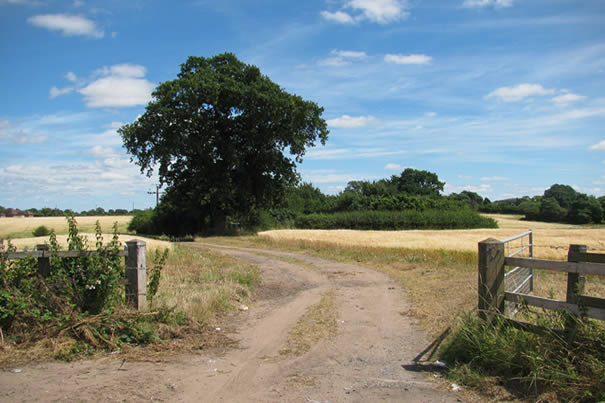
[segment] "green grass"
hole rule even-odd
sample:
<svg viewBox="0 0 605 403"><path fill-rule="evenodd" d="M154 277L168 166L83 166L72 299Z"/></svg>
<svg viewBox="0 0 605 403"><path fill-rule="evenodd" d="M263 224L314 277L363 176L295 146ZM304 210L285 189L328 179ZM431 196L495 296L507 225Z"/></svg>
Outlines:
<svg viewBox="0 0 605 403"><path fill-rule="evenodd" d="M545 396L550 396L551 401L582 402L599 402L605 400L605 329L600 323L587 319L580 319L573 337L566 337L552 331L546 331L540 335L515 328L501 318L497 318L491 325L472 315L468 314L462 318L458 326L443 346L439 357L450 365L448 374L452 381L475 387L479 387L487 375L496 377L508 388L525 398L546 401ZM568 318L566 314L551 312L535 316L533 322L550 329L557 328L561 329ZM552 400L554 394L557 400Z"/></svg>

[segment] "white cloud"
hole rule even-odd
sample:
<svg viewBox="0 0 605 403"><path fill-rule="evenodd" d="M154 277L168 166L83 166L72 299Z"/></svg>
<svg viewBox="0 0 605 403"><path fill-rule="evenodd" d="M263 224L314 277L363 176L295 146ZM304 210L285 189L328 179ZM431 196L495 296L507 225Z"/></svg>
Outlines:
<svg viewBox="0 0 605 403"><path fill-rule="evenodd" d="M394 171L398 171L402 169L402 168L400 164L390 163L383 168L386 170Z"/></svg>
<svg viewBox="0 0 605 403"><path fill-rule="evenodd" d="M95 157L106 158L111 157L115 157L117 154L113 148L100 145L95 145L87 152L91 155Z"/></svg>
<svg viewBox="0 0 605 403"><path fill-rule="evenodd" d="M432 57L430 56L419 54L404 55L396 54L387 54L384 58L385 61L389 63L402 64L430 64L432 61Z"/></svg>
<svg viewBox="0 0 605 403"><path fill-rule="evenodd" d="M72 87L67 87L60 89L55 86L54 86L50 88L49 95L52 100L53 99L61 95L67 94L73 91L75 89Z"/></svg>
<svg viewBox="0 0 605 403"><path fill-rule="evenodd" d="M365 18L372 22L383 24L397 21L408 17L409 13L407 10L407 1L403 0L352 0L347 3L346 7L360 11Z"/></svg>
<svg viewBox="0 0 605 403"><path fill-rule="evenodd" d="M343 8L352 10L359 14L351 15L350 13L340 10L334 12L322 11L321 16L325 19L332 22L343 24L354 24L360 21L365 20L380 24L385 24L398 21L409 16L407 0L350 0L345 3Z"/></svg>
<svg viewBox="0 0 605 403"><path fill-rule="evenodd" d="M93 21L83 17L64 14L47 14L43 15L38 15L31 17L27 20L30 24L53 31L60 31L66 36L70 36L81 35L99 39L104 36L104 32L98 29L96 25Z"/></svg>
<svg viewBox="0 0 605 403"><path fill-rule="evenodd" d="M480 180L483 181L506 181L510 179L506 177L495 176L491 176L493 177L481 177Z"/></svg>
<svg viewBox="0 0 605 403"><path fill-rule="evenodd" d="M591 150L605 150L605 140L604 140L600 142L591 146L590 147Z"/></svg>
<svg viewBox="0 0 605 403"><path fill-rule="evenodd" d="M79 91L85 98L86 105L89 107L126 107L140 105L144 105L151 100L151 94L156 85L144 79L146 70L143 66L126 64L122 64L104 68L96 71L96 73L105 76L90 83Z"/></svg>
<svg viewBox="0 0 605 403"><path fill-rule="evenodd" d="M313 149L306 153L307 160L334 160L370 158L384 157L389 156L402 155L408 153L406 151L398 149L370 148L363 147L361 148L327 149Z"/></svg>
<svg viewBox="0 0 605 403"><path fill-rule="evenodd" d="M362 59L367 58L367 54L365 52L361 51L357 51L337 50L332 50L331 53L343 58Z"/></svg>
<svg viewBox="0 0 605 403"><path fill-rule="evenodd" d="M146 72L146 68L140 65L124 64L120 64L118 65L111 66L109 70L111 74L119 76L128 77L132 77L141 78L145 76Z"/></svg>
<svg viewBox="0 0 605 403"><path fill-rule="evenodd" d="M17 124L16 126L7 120L0 120L0 139L4 139L9 142L15 144L40 144L44 143L48 140L48 136L35 131L31 128Z"/></svg>
<svg viewBox="0 0 605 403"><path fill-rule="evenodd" d="M328 125L334 128L358 128L365 127L377 121L373 116L365 116L353 117L345 114L340 117L335 119L327 120Z"/></svg>
<svg viewBox="0 0 605 403"><path fill-rule="evenodd" d="M536 84L524 83L518 85L515 87L501 87L488 94L485 98L490 98L495 97L507 102L519 101L530 96L541 96L553 94L556 91L552 89L545 89L542 85Z"/></svg>
<svg viewBox="0 0 605 403"><path fill-rule="evenodd" d="M347 13L341 11L331 12L323 11L319 14L325 19L331 22L334 22L342 24L353 24L357 22L352 16Z"/></svg>
<svg viewBox="0 0 605 403"><path fill-rule="evenodd" d="M498 8L502 8L509 7L513 6L513 0L464 0L462 6L466 8L479 8L490 7L490 6Z"/></svg>
<svg viewBox="0 0 605 403"><path fill-rule="evenodd" d="M68 80L73 82L77 81L77 76L72 72L68 72L65 76Z"/></svg>
<svg viewBox="0 0 605 403"><path fill-rule="evenodd" d="M321 65L334 66L341 66L349 64L351 60L362 60L368 57L365 52L357 51L336 50L332 50L331 53L334 57L324 59L319 62Z"/></svg>
<svg viewBox="0 0 605 403"><path fill-rule="evenodd" d="M585 99L587 97L571 93L565 93L567 94L560 95L553 98L552 97L552 101L556 103L561 105L565 105Z"/></svg>

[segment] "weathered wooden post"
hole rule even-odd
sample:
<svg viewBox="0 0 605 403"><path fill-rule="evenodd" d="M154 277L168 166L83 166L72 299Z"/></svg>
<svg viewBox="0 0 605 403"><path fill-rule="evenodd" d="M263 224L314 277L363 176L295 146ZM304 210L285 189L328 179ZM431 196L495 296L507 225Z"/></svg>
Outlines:
<svg viewBox="0 0 605 403"><path fill-rule="evenodd" d="M43 277L48 277L50 274L50 257L46 256L42 256L37 258L38 266L38 274ZM50 250L49 245L44 244L40 244L36 246L36 250L43 253Z"/></svg>
<svg viewBox="0 0 605 403"><path fill-rule="evenodd" d="M504 283L504 243L493 238L489 238L479 243L478 247L479 251L479 261L478 288L479 298L478 305L479 317L489 322L492 321L495 315L504 311L504 294L505 290Z"/></svg>
<svg viewBox="0 0 605 403"><path fill-rule="evenodd" d="M577 296L584 294L585 282L585 276L578 273L568 273L567 294L567 302L577 304ZM568 262L582 262L586 260L582 255L587 253L587 245L570 245L568 252Z"/></svg>
<svg viewBox="0 0 605 403"><path fill-rule="evenodd" d="M126 241L126 245L128 254L126 258L126 299L128 303L135 307L140 311L146 309L146 290L147 278L146 255L146 242L138 240Z"/></svg>
<svg viewBox="0 0 605 403"><path fill-rule="evenodd" d="M566 298L566 302L574 304L579 304L579 297L584 293L585 287L585 277L583 274L575 273L568 273L568 277ZM568 262L582 262L586 260L585 255L587 252L587 245L575 245L573 244L569 246L568 255ZM577 321L571 314L567 318L565 325L565 331L569 340L573 338L577 327Z"/></svg>

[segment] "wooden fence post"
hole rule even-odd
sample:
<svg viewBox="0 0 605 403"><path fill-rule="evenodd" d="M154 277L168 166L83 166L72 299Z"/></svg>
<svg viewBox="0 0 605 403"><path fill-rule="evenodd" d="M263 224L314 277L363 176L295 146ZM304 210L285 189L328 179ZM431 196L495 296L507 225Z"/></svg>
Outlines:
<svg viewBox="0 0 605 403"><path fill-rule="evenodd" d="M50 257L38 257L37 262L38 260L38 274L43 277L48 277L50 274ZM49 245L44 244L40 244L36 246L36 250L44 253L45 251L49 251Z"/></svg>
<svg viewBox="0 0 605 403"><path fill-rule="evenodd" d="M584 294L585 282L585 276L581 274L575 273L568 273L567 294L567 302L577 304L577 296ZM587 245L570 245L568 253L568 262L579 262L583 261L578 254L582 254L587 253Z"/></svg>
<svg viewBox="0 0 605 403"><path fill-rule="evenodd" d="M127 281L126 288L126 301L140 311L146 309L146 292L147 278L146 255L146 242L138 240L132 240L126 242L128 254L126 258L126 277Z"/></svg>
<svg viewBox="0 0 605 403"><path fill-rule="evenodd" d="M493 238L490 238L479 243L479 264L478 287L479 299L478 303L479 317L489 322L492 321L495 315L504 311L504 243Z"/></svg>
<svg viewBox="0 0 605 403"><path fill-rule="evenodd" d="M568 273L568 277L566 298L566 302L574 304L579 304L579 297L584 293L585 285L585 277L583 274L575 273ZM582 262L583 260L580 254L584 254L587 253L587 245L577 245L573 244L569 246L568 255L568 262ZM568 339L573 339L577 325L577 322L573 316L569 315L565 324L565 329Z"/></svg>

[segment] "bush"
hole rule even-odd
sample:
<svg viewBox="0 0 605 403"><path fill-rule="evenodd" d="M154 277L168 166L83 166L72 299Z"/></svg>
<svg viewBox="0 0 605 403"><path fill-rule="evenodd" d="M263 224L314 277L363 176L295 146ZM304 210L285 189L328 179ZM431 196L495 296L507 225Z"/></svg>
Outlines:
<svg viewBox="0 0 605 403"><path fill-rule="evenodd" d="M432 210L418 211L414 210L400 211L359 211L328 214L313 214L297 217L295 227L302 229L344 229L367 230L395 230L418 229L459 229L482 228L497 228L497 222L490 218L484 217L469 209L464 209L455 211L441 210Z"/></svg>
<svg viewBox="0 0 605 403"><path fill-rule="evenodd" d="M50 235L51 231L45 226L42 225L38 227L32 232L32 235L35 237L46 236Z"/></svg>
<svg viewBox="0 0 605 403"><path fill-rule="evenodd" d="M131 220L127 228L129 231L133 231L137 234L148 234L146 235L156 234L156 227L154 219L154 211L150 209L145 210L137 211Z"/></svg>

